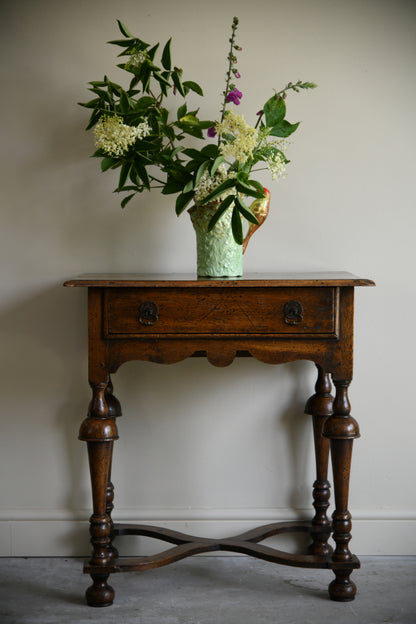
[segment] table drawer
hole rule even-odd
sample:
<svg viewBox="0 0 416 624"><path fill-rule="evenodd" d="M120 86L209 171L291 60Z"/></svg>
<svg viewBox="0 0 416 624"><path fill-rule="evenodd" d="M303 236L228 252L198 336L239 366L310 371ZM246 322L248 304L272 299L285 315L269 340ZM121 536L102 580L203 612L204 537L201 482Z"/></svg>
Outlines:
<svg viewBox="0 0 416 624"><path fill-rule="evenodd" d="M104 335L109 338L155 334L332 334L336 331L337 304L336 288L327 287L299 288L221 288L167 288L109 288L105 290L104 307Z"/></svg>

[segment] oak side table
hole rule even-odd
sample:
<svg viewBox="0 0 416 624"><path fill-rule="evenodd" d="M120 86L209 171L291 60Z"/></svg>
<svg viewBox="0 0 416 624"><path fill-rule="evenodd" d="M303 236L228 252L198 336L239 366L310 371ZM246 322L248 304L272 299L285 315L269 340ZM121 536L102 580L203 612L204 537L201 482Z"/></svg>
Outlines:
<svg viewBox="0 0 416 624"><path fill-rule="evenodd" d="M110 606L115 592L107 583L110 574L159 567L198 553L221 550L233 551L276 563L300 567L330 569L336 576L329 586L330 598L337 601L354 600L356 587L349 577L352 571L360 566L358 558L350 552L351 516L348 510L349 480L353 440L359 436L358 422L350 415L348 391L353 371L353 304L355 287L374 285L373 281L356 277L348 273L255 275L236 278L201 279L191 275L86 275L64 282L67 287L88 287L89 375L92 397L87 418L81 423L79 438L87 442L92 488L93 513L90 519L90 531L93 554L83 571L91 575L93 583L86 591L87 603L92 606ZM316 459L316 479L313 485L313 503L315 514L312 520L268 524L231 538L218 540L192 536L154 526L113 523L112 517L114 490L111 477L113 443L118 437L116 417L121 415L120 403L114 395L110 376L126 361L139 360L171 364L196 356L204 356L214 366L227 366L237 357L252 356L267 364L278 364L298 360L310 360L315 363L318 371L315 393L307 400L305 411L312 416ZM119 558L112 539L124 535L140 535L159 539L175 545L156 555L132 558ZM264 539L285 532L307 532L311 541L307 554L291 554L260 544ZM331 487L327 479L329 451L332 459L335 508L330 521L327 515ZM335 544L335 550L327 543L331 534ZM331 377L335 387L335 398L331 396Z"/></svg>

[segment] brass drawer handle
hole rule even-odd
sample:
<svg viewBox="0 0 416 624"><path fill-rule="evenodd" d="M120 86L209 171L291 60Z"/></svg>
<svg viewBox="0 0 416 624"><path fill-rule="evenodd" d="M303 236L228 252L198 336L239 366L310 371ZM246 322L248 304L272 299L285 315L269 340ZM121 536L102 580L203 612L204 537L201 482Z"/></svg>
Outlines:
<svg viewBox="0 0 416 624"><path fill-rule="evenodd" d="M142 325L149 326L154 324L158 321L159 317L159 310L157 304L153 302L149 301L145 301L140 305L139 310L139 321Z"/></svg>
<svg viewBox="0 0 416 624"><path fill-rule="evenodd" d="M287 302L284 306L284 322L289 325L296 325L300 324L303 320L303 309L301 303L295 300Z"/></svg>

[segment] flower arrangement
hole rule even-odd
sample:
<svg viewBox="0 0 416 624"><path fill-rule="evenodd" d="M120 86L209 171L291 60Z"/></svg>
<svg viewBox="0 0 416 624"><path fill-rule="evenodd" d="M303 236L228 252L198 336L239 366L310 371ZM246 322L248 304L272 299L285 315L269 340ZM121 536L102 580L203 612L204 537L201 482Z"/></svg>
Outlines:
<svg viewBox="0 0 416 624"><path fill-rule="evenodd" d="M171 39L164 45L159 64L156 60L159 43L153 46L132 35L125 25L117 20L123 38L108 42L122 49L119 55L124 61L117 66L130 75L129 87L125 88L104 76L103 80L88 83L95 99L80 105L93 110L86 130L93 128L96 150L93 156L102 158L101 171L120 169L116 192L127 192L120 205L124 208L136 194L152 188L159 188L163 194L177 194L175 206L178 216L192 203L200 207L216 201L219 206L208 223L208 230L212 230L227 210L232 212L231 226L235 241L242 246L244 240L242 217L255 226L259 225L258 215L245 203L244 198L264 199L268 192L252 176L262 165L270 171L272 179L281 178L288 162L285 152L288 137L296 131L300 123L289 123L286 119L286 98L288 93L317 87L311 82L289 83L270 97L258 113L255 125L251 125L233 108L240 105L243 95L234 83L242 77L237 66L237 53L243 49L235 42L239 19L234 16L227 60L228 66L219 117L216 121L199 119L199 110L188 110L187 97L191 91L203 97L203 91L197 82L183 79L183 70L173 65L171 55ZM165 99L171 95L182 98L174 116L165 106ZM185 145L186 136L204 140L204 144L199 150Z"/></svg>

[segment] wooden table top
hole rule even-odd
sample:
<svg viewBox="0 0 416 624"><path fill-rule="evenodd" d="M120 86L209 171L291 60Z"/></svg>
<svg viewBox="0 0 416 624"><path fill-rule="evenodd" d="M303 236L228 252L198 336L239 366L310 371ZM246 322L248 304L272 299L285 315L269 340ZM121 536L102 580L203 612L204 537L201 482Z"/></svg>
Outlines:
<svg viewBox="0 0 416 624"><path fill-rule="evenodd" d="M242 277L220 278L201 278L192 273L158 274L129 273L117 274L85 274L65 281L64 286L69 287L174 287L223 287L227 286L238 287L255 287L262 286L285 287L323 287L372 286L376 284L371 280L359 277L347 272L278 272L276 273L257 273L247 274Z"/></svg>

